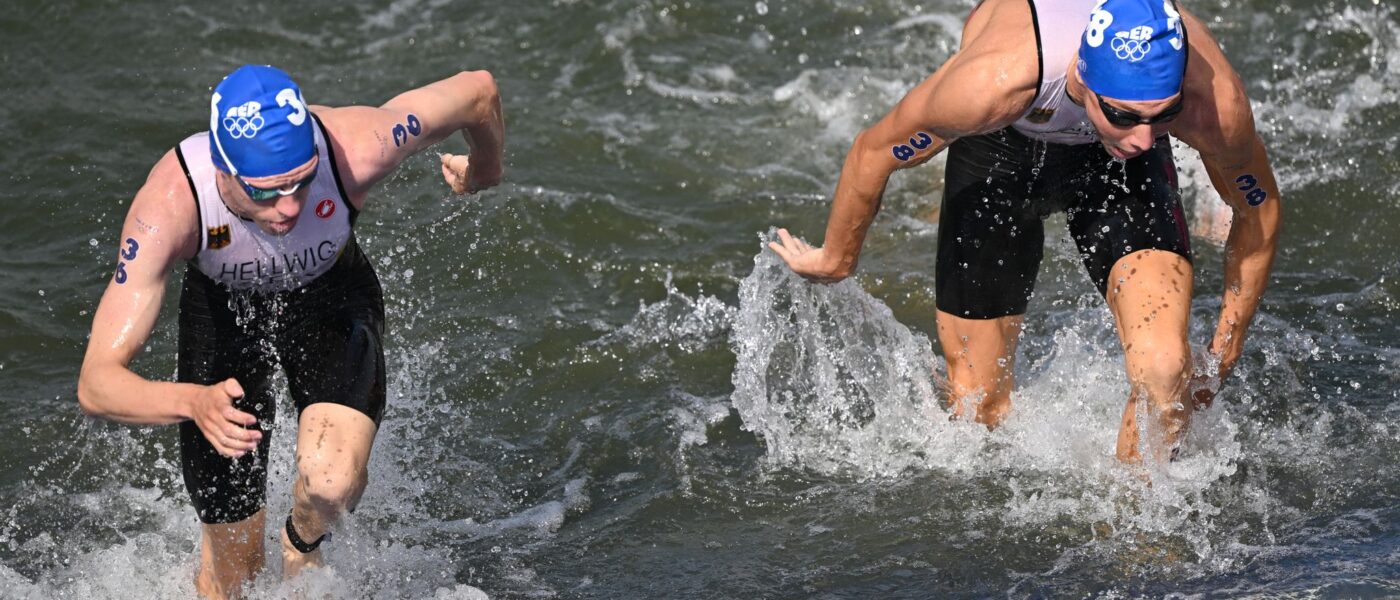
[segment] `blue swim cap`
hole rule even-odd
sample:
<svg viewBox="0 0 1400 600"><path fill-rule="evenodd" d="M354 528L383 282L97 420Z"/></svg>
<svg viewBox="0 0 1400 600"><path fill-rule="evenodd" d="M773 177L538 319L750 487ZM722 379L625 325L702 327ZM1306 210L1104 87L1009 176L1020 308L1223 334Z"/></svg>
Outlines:
<svg viewBox="0 0 1400 600"><path fill-rule="evenodd" d="M1171 0L1099 0L1092 12L1079 49L1078 71L1085 84L1098 95L1125 101L1144 101L1165 99L1179 92L1185 69L1187 52L1186 41L1179 14Z"/></svg>
<svg viewBox="0 0 1400 600"><path fill-rule="evenodd" d="M270 66L245 65L232 72L215 88L211 100L210 131L211 156L216 167L230 174L256 178L282 174L305 164L316 152L309 112L298 87L285 72Z"/></svg>

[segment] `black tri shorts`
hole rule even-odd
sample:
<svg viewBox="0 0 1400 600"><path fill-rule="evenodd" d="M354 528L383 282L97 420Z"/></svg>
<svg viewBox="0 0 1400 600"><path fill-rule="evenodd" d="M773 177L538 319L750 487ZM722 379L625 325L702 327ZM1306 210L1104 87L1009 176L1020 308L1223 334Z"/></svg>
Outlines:
<svg viewBox="0 0 1400 600"><path fill-rule="evenodd" d="M1171 251L1191 261L1190 241L1177 188L1177 177L1168 138L1159 138L1147 152L1124 162L1114 161L1101 144L1065 145L1035 141L1009 127L997 132L955 140L948 150L945 190L940 213L935 281L937 309L965 319L989 319L1026 313L1044 251L1044 217L1065 210L1068 228L1091 280L1105 295L1111 269L1118 260L1140 249Z"/></svg>
<svg viewBox="0 0 1400 600"><path fill-rule="evenodd" d="M276 416L272 378L279 365L284 372L299 416L310 403L331 402L359 410L378 424L385 409L386 388L383 346L384 316L382 289L371 264L352 239L332 269L299 289L272 293L231 292L190 265L185 272L180 303L178 345L178 381L206 385L235 377L246 394L233 405L256 416L265 434L257 450L235 460L219 455L192 420L180 424L180 443L185 484L202 523L232 523L249 518L264 506L267 462L271 436L266 434Z"/></svg>

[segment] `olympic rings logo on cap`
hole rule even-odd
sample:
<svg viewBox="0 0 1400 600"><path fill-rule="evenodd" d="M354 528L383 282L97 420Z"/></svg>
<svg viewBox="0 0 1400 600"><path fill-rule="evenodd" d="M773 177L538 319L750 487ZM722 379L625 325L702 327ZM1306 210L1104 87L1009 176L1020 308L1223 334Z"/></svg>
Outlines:
<svg viewBox="0 0 1400 600"><path fill-rule="evenodd" d="M233 139L254 138L258 132L265 124L265 120L260 113L261 104L255 101L251 101L242 105L230 108L222 121L224 128Z"/></svg>
<svg viewBox="0 0 1400 600"><path fill-rule="evenodd" d="M1150 39L1153 32L1152 27L1140 26L1128 31L1118 32L1112 40L1110 44L1116 55L1120 60L1127 60L1131 62L1137 62L1145 58L1151 50L1151 44Z"/></svg>

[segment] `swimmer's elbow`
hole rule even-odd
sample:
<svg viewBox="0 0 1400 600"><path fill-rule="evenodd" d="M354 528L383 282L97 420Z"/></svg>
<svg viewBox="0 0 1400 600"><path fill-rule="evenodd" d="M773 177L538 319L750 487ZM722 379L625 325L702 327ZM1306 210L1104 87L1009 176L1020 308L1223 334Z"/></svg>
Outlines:
<svg viewBox="0 0 1400 600"><path fill-rule="evenodd" d="M102 413L96 401L94 387L92 382L92 378L87 369L83 369L79 376L77 387L77 397L80 411L85 415L90 416L100 416Z"/></svg>
<svg viewBox="0 0 1400 600"><path fill-rule="evenodd" d="M848 160L853 160L860 172L882 177L888 177L894 166L882 160L887 152L881 152L878 142L878 134L868 127L859 133L853 141Z"/></svg>
<svg viewBox="0 0 1400 600"><path fill-rule="evenodd" d="M77 397L80 411L85 415L102 417L108 414L103 405L101 391L105 387L101 385L99 369L85 363L80 371L77 386Z"/></svg>
<svg viewBox="0 0 1400 600"><path fill-rule="evenodd" d="M462 71L453 79L460 84L459 95L462 111L461 116L465 121L464 125L469 128L476 128L498 126L502 121L501 101L496 81L490 72L483 70L476 71Z"/></svg>
<svg viewBox="0 0 1400 600"><path fill-rule="evenodd" d="M466 73L475 79L478 86L485 92L492 96L498 96L498 89L496 81L492 73L486 70L467 71Z"/></svg>
<svg viewBox="0 0 1400 600"><path fill-rule="evenodd" d="M498 107L500 103L499 89L493 75L489 71L484 70L462 71L456 76L464 85L468 91L466 95L470 100L471 105L475 108L479 109L487 107Z"/></svg>
<svg viewBox="0 0 1400 600"><path fill-rule="evenodd" d="M871 128L867 128L861 130L855 137L852 143L852 150L864 152L869 150L871 144L871 140L873 136Z"/></svg>

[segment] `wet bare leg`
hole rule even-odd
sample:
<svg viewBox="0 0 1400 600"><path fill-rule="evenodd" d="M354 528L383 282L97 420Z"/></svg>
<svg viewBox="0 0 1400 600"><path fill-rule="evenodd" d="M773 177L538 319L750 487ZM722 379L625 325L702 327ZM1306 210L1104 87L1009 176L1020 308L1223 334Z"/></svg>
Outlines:
<svg viewBox="0 0 1400 600"><path fill-rule="evenodd" d="M1141 250L1120 259L1110 273L1107 302L1114 315L1125 356L1125 366L1131 390L1121 422L1116 451L1119 460L1130 463L1142 462L1142 448L1150 448L1154 461L1167 461L1184 436L1191 416L1190 403L1185 401L1186 386L1190 372L1190 351L1187 337L1193 274L1191 264L1178 254L1157 250ZM1148 434L1147 445L1140 438L1140 430ZM1139 415L1147 416L1147 423L1139 423Z"/></svg>
<svg viewBox="0 0 1400 600"><path fill-rule="evenodd" d="M357 410L337 404L318 403L308 406L302 413L299 425L297 449L298 474L294 484L293 525L303 542L313 543L324 534L347 512L353 510L367 485L367 464L377 428L371 419ZM294 547L286 532L285 523L281 523L280 532L282 547L284 578L293 578L304 569L323 565L322 549L304 553Z"/></svg>
<svg viewBox="0 0 1400 600"><path fill-rule="evenodd" d="M950 392L954 417L963 419L969 409L975 410L975 420L991 428L998 427L1010 409L1010 397L1014 384L1013 362L1017 343L1022 328L1023 314L993 319L964 319L939 310L936 317L939 341L948 364Z"/></svg>
<svg viewBox="0 0 1400 600"><path fill-rule="evenodd" d="M240 597L242 586L256 576L263 566L263 536L265 521L265 511L261 510L246 520L228 524L202 524L200 564L195 580L196 591L202 596L214 600Z"/></svg>

